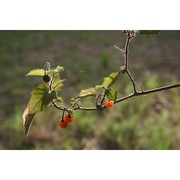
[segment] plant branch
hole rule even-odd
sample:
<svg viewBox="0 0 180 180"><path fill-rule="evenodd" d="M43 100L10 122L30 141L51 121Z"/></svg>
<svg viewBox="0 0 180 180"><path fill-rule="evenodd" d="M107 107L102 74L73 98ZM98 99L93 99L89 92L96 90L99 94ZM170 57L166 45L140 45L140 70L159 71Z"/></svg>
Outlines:
<svg viewBox="0 0 180 180"><path fill-rule="evenodd" d="M115 45L114 46L115 48L120 51L124 53L125 51L124 50L120 48Z"/></svg>
<svg viewBox="0 0 180 180"><path fill-rule="evenodd" d="M176 85L171 85L157 88L149 90L139 92L138 90L136 94L133 94L135 93L130 94L127 96L120 98L115 101L115 103L121 102L130 98L135 97L133 96L138 96L145 95L157 92L166 90L175 88L180 87L180 84L174 84Z"/></svg>
<svg viewBox="0 0 180 180"><path fill-rule="evenodd" d="M56 100L51 100L52 105L56 108L63 111L70 111L68 109L63 106L59 106L55 101ZM49 90L50 92L53 91L53 86L54 76L52 76L49 83Z"/></svg>
<svg viewBox="0 0 180 180"><path fill-rule="evenodd" d="M105 94L105 89L103 89L103 96L101 100L101 106L102 106L105 99L106 93Z"/></svg>
<svg viewBox="0 0 180 180"><path fill-rule="evenodd" d="M133 86L133 90L134 94L137 94L136 85L136 84L132 76L133 75L131 75L129 70L126 71L126 72L129 77L131 81Z"/></svg>
<svg viewBox="0 0 180 180"><path fill-rule="evenodd" d="M55 108L60 109L58 110L63 110L64 112L64 110L68 111L67 108L63 107L64 106L60 106L54 101L56 100L51 100L51 102Z"/></svg>
<svg viewBox="0 0 180 180"><path fill-rule="evenodd" d="M180 87L180 84L170 85L153 89L143 91L142 84L140 84L140 91L137 91L136 89L136 85L135 81L132 76L129 70L128 58L129 46L131 39L136 36L129 31L126 41L124 50L114 45L115 48L124 53L124 70L123 68L124 73L126 73L132 83L133 87L133 93L130 94L121 98L117 99L114 103L118 103L134 97L136 96L140 96L153 93L170 89ZM75 110L83 110L87 111L102 110L106 108L106 106L102 104L105 98L105 91L103 95L103 96L100 102L102 106L100 110L98 107L86 107L78 106L71 109L69 109L63 106L59 106L56 102L57 101L53 100L51 102L55 108L56 108L60 110L70 112L68 111ZM49 90L52 91L53 91L53 86L54 77L52 77L49 83ZM97 104L97 99L96 101L96 106ZM99 99L99 96L98 97Z"/></svg>
<svg viewBox="0 0 180 180"><path fill-rule="evenodd" d="M100 110L96 107L76 107L72 109L75 110L84 110L88 111L95 110Z"/></svg>
<svg viewBox="0 0 180 180"><path fill-rule="evenodd" d="M66 111L68 112L72 110L70 109L69 109L63 106L59 106L55 101L56 100L51 100L52 105L56 108L63 111L63 112ZM86 111L91 110L98 110L97 107L83 107L79 106L72 109L75 110L88 110ZM54 77L55 76L51 77L51 79L49 83L49 90L52 91L53 91L53 87L52 84L53 86Z"/></svg>
<svg viewBox="0 0 180 180"><path fill-rule="evenodd" d="M149 94L157 92L166 90L175 88L180 87L180 84L174 84L176 85L171 85L157 88L149 90L143 91L138 91L135 93L130 94L121 98L117 99L114 103L118 103L134 97L136 96L140 96ZM73 110L83 110L90 111L99 110L98 108L94 107L75 107L77 108L73 108ZM107 107L104 105L101 110L105 109Z"/></svg>
<svg viewBox="0 0 180 180"><path fill-rule="evenodd" d="M124 57L125 57L124 60L125 71L127 72L128 70L128 57L129 45L131 37L128 36L126 40L125 46Z"/></svg>
<svg viewBox="0 0 180 180"><path fill-rule="evenodd" d="M124 57L124 65L125 69L124 67L124 72L127 74L131 81L132 82L134 94L137 94L136 85L136 84L129 70L128 57L129 48L130 40L135 36L131 36L129 34L126 40L125 46Z"/></svg>

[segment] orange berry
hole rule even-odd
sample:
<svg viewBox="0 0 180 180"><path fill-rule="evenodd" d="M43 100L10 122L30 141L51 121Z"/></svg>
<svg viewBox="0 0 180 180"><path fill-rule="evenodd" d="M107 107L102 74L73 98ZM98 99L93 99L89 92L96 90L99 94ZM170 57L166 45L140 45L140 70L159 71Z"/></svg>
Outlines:
<svg viewBox="0 0 180 180"><path fill-rule="evenodd" d="M108 100L107 102L106 100L106 107L108 108L112 108L114 105L114 101L112 101Z"/></svg>
<svg viewBox="0 0 180 180"><path fill-rule="evenodd" d="M63 119L59 122L59 126L62 128L66 128L68 125L68 123Z"/></svg>
<svg viewBox="0 0 180 180"><path fill-rule="evenodd" d="M73 121L73 117L69 114L68 113L65 117L64 116L65 120L67 123L71 123Z"/></svg>

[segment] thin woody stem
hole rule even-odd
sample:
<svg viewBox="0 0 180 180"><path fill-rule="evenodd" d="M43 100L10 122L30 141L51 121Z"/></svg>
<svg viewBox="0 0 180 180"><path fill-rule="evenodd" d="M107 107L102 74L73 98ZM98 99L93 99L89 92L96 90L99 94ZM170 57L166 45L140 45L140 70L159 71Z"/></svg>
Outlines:
<svg viewBox="0 0 180 180"><path fill-rule="evenodd" d="M125 69L124 70L125 72L129 77L132 83L133 87L134 94L138 93L137 92L136 88L136 84L129 70L128 58L129 46L130 41L133 37L132 36L128 36L125 44L124 59L124 65Z"/></svg>
<svg viewBox="0 0 180 180"><path fill-rule="evenodd" d="M84 110L88 111L95 110L100 110L96 107L76 107L72 109L75 110Z"/></svg>
<svg viewBox="0 0 180 180"><path fill-rule="evenodd" d="M69 112L69 111L66 107L62 106L60 106L54 101L56 100L51 100L52 105L56 108L63 111L64 112L65 111ZM53 91L53 85L54 77L55 76L51 77L49 84L49 90L52 91Z"/></svg>
<svg viewBox="0 0 180 180"><path fill-rule="evenodd" d="M137 94L132 93L134 94L130 94L127 96L123 97L116 100L115 103L121 102L125 100L129 99L135 96L140 96L149 94L157 92L166 90L175 88L180 87L180 84L176 84L174 85L170 85L166 86L153 89L139 92L135 93Z"/></svg>
<svg viewBox="0 0 180 180"><path fill-rule="evenodd" d="M125 71L128 71L128 57L129 45L131 37L128 36L126 40L125 46L124 57L125 57L124 61Z"/></svg>
<svg viewBox="0 0 180 180"><path fill-rule="evenodd" d="M134 94L136 94L137 93L136 86L135 82L132 76L129 71L128 69L126 72L130 79L132 83L133 87Z"/></svg>
<svg viewBox="0 0 180 180"><path fill-rule="evenodd" d="M180 84L174 84L176 85L171 85L162 87L149 90L139 92L138 90L136 94L134 93L130 94L127 96L125 96L116 100L114 103L118 103L134 97L137 96L141 96L153 93L162 91L175 88L180 87ZM76 107L72 109L75 110L82 110L89 111L100 110L96 107ZM64 111L70 111L67 108L58 106L54 101L53 99L52 101L51 101L56 108ZM107 106L103 106L102 109L105 109L106 107Z"/></svg>
<svg viewBox="0 0 180 180"><path fill-rule="evenodd" d="M51 100L52 105L56 108L63 111L63 112L66 111L69 113L71 110L66 108L67 107L61 106L60 106L54 101L56 100ZM98 110L97 107L90 107L90 108L78 106L78 107L73 108L73 110L88 110L86 111L91 110ZM49 90L52 91L53 91L53 87L52 87L54 79L54 77L52 77L49 83Z"/></svg>
<svg viewBox="0 0 180 180"><path fill-rule="evenodd" d="M59 109L60 110L65 110L65 108L61 106L57 105L58 104L54 101L56 100L51 100L51 102L55 108ZM67 111L68 111L68 110L67 109Z"/></svg>

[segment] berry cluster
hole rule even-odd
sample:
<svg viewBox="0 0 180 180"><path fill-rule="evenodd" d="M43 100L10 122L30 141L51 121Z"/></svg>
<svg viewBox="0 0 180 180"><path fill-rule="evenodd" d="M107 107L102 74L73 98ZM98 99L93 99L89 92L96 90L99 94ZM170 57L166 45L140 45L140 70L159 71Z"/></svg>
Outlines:
<svg viewBox="0 0 180 180"><path fill-rule="evenodd" d="M62 128L66 128L70 122L71 123L73 120L73 116L70 114L68 114L64 116L59 123L59 126Z"/></svg>
<svg viewBox="0 0 180 180"><path fill-rule="evenodd" d="M70 114L68 114L63 117L62 118L59 122L59 127L62 128L67 128L68 124L72 122L74 119L72 115ZM114 105L114 101L107 100L105 104L106 106L106 108L112 108Z"/></svg>

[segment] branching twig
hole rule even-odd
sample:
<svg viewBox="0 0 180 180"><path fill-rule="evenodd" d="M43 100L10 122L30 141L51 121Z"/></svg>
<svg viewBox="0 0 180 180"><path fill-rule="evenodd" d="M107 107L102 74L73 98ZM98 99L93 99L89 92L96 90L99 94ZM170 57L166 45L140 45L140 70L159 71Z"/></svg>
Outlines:
<svg viewBox="0 0 180 180"><path fill-rule="evenodd" d="M133 86L133 90L134 94L137 94L136 85L136 84L132 76L129 71L128 69L126 72L129 77L131 81Z"/></svg>
<svg viewBox="0 0 180 180"><path fill-rule="evenodd" d="M134 97L136 96L140 96L149 94L153 93L170 89L180 87L180 84L170 85L153 89L149 90L143 90L142 86L142 82L139 86L140 86L140 91L137 91L135 81L131 74L129 70L129 63L128 59L129 45L132 38L136 35L133 31L129 31L126 35L127 35L127 37L124 50L114 45L115 48L124 53L124 70L123 68L124 73L128 76L132 84L133 88L133 93L132 93L128 95L117 99L114 103L118 103ZM54 107L65 112L65 111L69 112L73 110L83 110L87 111L102 110L106 108L106 106L102 104L105 98L105 91L101 100L100 99L101 106L100 110L98 107L83 107L79 105L73 108L69 109L63 106L59 106L53 99L51 102L52 103ZM52 77L49 83L49 90L52 91L53 91L53 85L54 77ZM96 106L98 105L97 102L97 101L100 97L100 95L96 97Z"/></svg>
<svg viewBox="0 0 180 180"><path fill-rule="evenodd" d="M59 106L55 101L56 100L51 100L51 102L55 108L59 109L60 110L69 112L69 108L68 110L67 108L63 106ZM53 91L53 86L54 76L52 76L49 83L49 88L50 92Z"/></svg>
<svg viewBox="0 0 180 180"><path fill-rule="evenodd" d="M128 58L129 44L131 39L132 38L128 36L126 41L125 46L124 57L125 55L124 62L125 70L127 73L128 69Z"/></svg>
<svg viewBox="0 0 180 180"><path fill-rule="evenodd" d="M55 108L59 109L60 110L65 110L65 108L58 105L55 101L56 100L51 100L51 102Z"/></svg>
<svg viewBox="0 0 180 180"><path fill-rule="evenodd" d="M124 50L120 48L115 45L114 46L115 48L124 53L125 51Z"/></svg>
<svg viewBox="0 0 180 180"><path fill-rule="evenodd" d="M51 100L51 102L55 108L59 109L60 110L69 112L72 110L70 109L69 109L63 106L59 106L55 101L56 100ZM98 108L96 107L88 107L90 108L86 107L76 106L78 107L74 107L73 110L88 110L86 111L91 110L98 110ZM52 84L53 86L54 77L55 76L51 77L51 79L49 83L49 90L52 91L53 91L53 87Z"/></svg>
<svg viewBox="0 0 180 180"><path fill-rule="evenodd" d="M134 94L138 93L137 92L136 88L136 84L129 70L128 58L129 46L130 40L135 36L131 36L130 33L129 34L126 41L125 45L124 58L124 72L127 74L131 81L132 82Z"/></svg>
<svg viewBox="0 0 180 180"><path fill-rule="evenodd" d="M39 94L39 89L35 89L32 93L33 97L39 99L37 103L41 102L43 106L41 108L47 105L45 100L45 103L43 98L48 98L48 103L51 97L50 105L51 105L62 112L62 118L59 123L60 127L66 128L68 123L73 121L66 121L67 116L68 114L68 118L73 116L75 110L90 111L102 110L106 108L111 108L113 105L113 103L118 103L127 100L136 96L141 96L170 89L180 87L180 83L157 88L148 90L143 90L142 83L138 84L135 81L129 70L129 61L128 57L130 41L136 36L137 32L135 31L130 31L126 30L125 33L127 37L124 50L116 46L113 46L124 54L124 66L120 68L122 74L126 74L128 76L133 87L133 92L130 94L120 98L117 98L117 91L111 87L118 77L119 77L120 71L112 73L107 77L104 80L102 85L98 85L97 87L84 90L81 96L79 96L74 101L74 98L71 99L69 108L63 105L60 106L57 102L62 101L62 98L56 95L52 100L51 95L57 94L60 90L63 82L60 78L57 73L58 73L64 68L59 66L55 69L51 69L50 65L51 64L47 62L44 67L43 76L43 79L46 84L48 81L48 86L49 94ZM27 135L30 126L33 118L36 113L40 108L38 107L36 111L31 110L29 106L35 102L34 98L32 103L31 98L29 103L23 114L23 124L25 128L25 134ZM96 98L95 103L95 107L84 107L81 103L80 98L88 96L93 96ZM42 70L38 70L32 71L26 75L38 75L42 76L41 74ZM101 89L101 93L98 92L98 88L103 88L103 92ZM108 106L108 103L112 103L112 106ZM140 85L137 90L136 85ZM40 101L39 97L41 98ZM37 104L34 105L37 106Z"/></svg>
<svg viewBox="0 0 180 180"><path fill-rule="evenodd" d="M176 85L171 85L157 88L149 90L139 92L138 90L136 94L133 94L135 93L130 94L127 96L120 98L115 101L115 103L121 102L127 99L129 99L135 96L138 96L145 95L157 92L166 90L174 88L180 87L180 84L174 84Z"/></svg>
<svg viewBox="0 0 180 180"><path fill-rule="evenodd" d="M118 99L114 102L115 104L126 100L136 96L140 96L149 94L157 92L166 90L175 88L180 87L180 84L174 84L176 85L171 85L158 88L144 91L139 92L138 90L136 93L129 94L128 96L124 96L124 97ZM75 110L82 110L89 111L100 110L96 107L76 107L72 109ZM60 110L69 111L71 110L64 107L62 107L56 104L54 100L53 100L51 101L54 106L55 107ZM102 106L102 107L101 111L102 110L106 108L106 106Z"/></svg>
<svg viewBox="0 0 180 180"><path fill-rule="evenodd" d="M95 110L100 110L96 107L76 107L72 109L75 110L84 110L88 111Z"/></svg>

